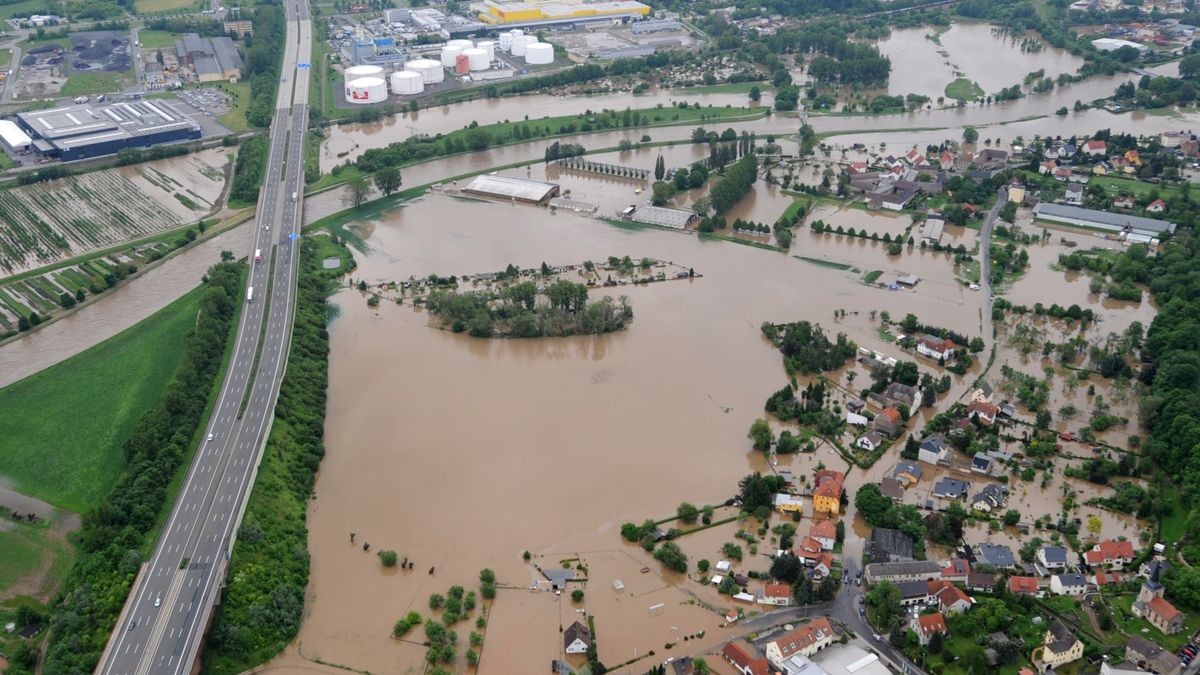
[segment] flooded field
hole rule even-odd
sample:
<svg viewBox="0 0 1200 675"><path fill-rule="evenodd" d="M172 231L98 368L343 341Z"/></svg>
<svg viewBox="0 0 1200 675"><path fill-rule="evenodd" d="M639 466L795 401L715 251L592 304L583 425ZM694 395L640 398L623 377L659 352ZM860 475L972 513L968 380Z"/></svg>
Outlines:
<svg viewBox="0 0 1200 675"><path fill-rule="evenodd" d="M989 95L1020 82L1027 73L1041 69L1051 78L1063 73L1074 73L1085 61L1063 49L1054 48L1032 34L1015 36L998 33L991 25L982 23L956 23L941 33L932 27L893 30L889 37L876 43L880 51L893 62L887 92L893 96L914 93L927 96L934 100L944 95L945 87L960 76L973 80ZM1041 46L1033 51L1027 47L1032 43Z"/></svg>
<svg viewBox="0 0 1200 675"><path fill-rule="evenodd" d="M356 291L338 294L339 316L332 325L331 392L325 459L310 515L313 568L310 616L300 635L304 655L363 669L394 672L418 666L420 655L385 638L391 623L410 607L421 609L428 594L450 583L472 584L482 566L495 569L500 582L525 588L534 578L520 554L602 556L614 569L588 582L585 606L595 616L603 661L621 662L634 650L660 649L671 630L716 629L723 621L718 611L693 608L665 618L611 598L612 575L631 585L643 565L657 576L662 567L639 549L620 543L619 523L670 514L679 502L719 503L734 493L740 476L766 466L749 451L745 431L784 376L779 357L758 331L761 322L809 318L866 343L879 342L865 316L870 309L887 307L967 332L977 332L977 310L918 293L890 293L866 287L845 272L762 250L657 230L632 231L528 207L489 204L433 195L369 224L371 253L360 257L356 279L394 279L448 271L484 271L626 254L687 262L706 277L689 282L628 289L637 319L627 332L599 337L530 341L482 341L431 329L426 316L406 305L370 309ZM519 635L531 651L484 650L482 672L516 672L557 655L559 608L551 601L517 596L536 614L519 626L505 625L512 590L499 595L488 635ZM350 530L378 547L392 548L416 561L420 573L382 574L375 559L348 545ZM711 590L689 581L654 603L684 607L684 592L712 602ZM680 542L693 558L713 556L708 536ZM841 307L862 317L834 326L832 312ZM422 519L383 516L420 507ZM849 248L844 244L804 244L817 250ZM551 636L529 634L539 626Z"/></svg>

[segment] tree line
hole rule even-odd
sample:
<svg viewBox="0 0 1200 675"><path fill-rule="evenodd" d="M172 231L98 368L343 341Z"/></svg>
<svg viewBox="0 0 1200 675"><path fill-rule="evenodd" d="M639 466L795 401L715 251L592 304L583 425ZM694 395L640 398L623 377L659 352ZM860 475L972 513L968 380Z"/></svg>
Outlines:
<svg viewBox="0 0 1200 675"><path fill-rule="evenodd" d="M96 666L143 559L143 551L166 501L167 487L177 474L184 456L195 444L203 424L203 414L218 373L239 305L244 267L229 261L212 266L204 278L204 292L196 322L184 345L184 355L159 405L140 418L124 445L126 469L102 504L84 516L77 542L77 558L56 601L43 671L51 673L88 673Z"/></svg>
<svg viewBox="0 0 1200 675"><path fill-rule="evenodd" d="M301 245L295 320L287 370L280 389L271 432L230 561L226 586L212 629L211 638L204 655L206 673L237 673L270 659L292 640L300 625L309 570L305 514L324 449L323 441L327 391L329 338L326 328L326 298L332 289L334 272L323 271L315 242L306 238Z"/></svg>
<svg viewBox="0 0 1200 675"><path fill-rule="evenodd" d="M245 38L245 57L242 72L243 78L251 83L251 98L246 114L247 121L253 126L265 128L269 126L274 115L276 94L280 78L280 65L286 39L286 18L280 5L260 4L253 15L254 34Z"/></svg>
<svg viewBox="0 0 1200 675"><path fill-rule="evenodd" d="M434 291L426 301L430 311L438 315L439 322L454 332L466 332L474 337L510 337L523 338L585 334L597 334L623 330L634 315L627 296L616 300L607 296L594 303L588 303L588 286L560 279L544 288L545 302L538 302L538 286L531 281L517 283L504 287L497 297L485 292L460 293L452 290Z"/></svg>

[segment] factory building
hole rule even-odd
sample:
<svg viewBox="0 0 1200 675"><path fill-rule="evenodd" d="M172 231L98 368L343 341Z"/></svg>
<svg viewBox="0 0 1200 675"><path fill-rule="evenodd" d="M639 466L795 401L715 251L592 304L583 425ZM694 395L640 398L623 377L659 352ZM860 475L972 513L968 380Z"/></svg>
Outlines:
<svg viewBox="0 0 1200 675"><path fill-rule="evenodd" d="M2 141L5 147L14 152L22 152L28 150L32 140L29 135L19 128L16 123L10 120L0 120L0 141Z"/></svg>
<svg viewBox="0 0 1200 675"><path fill-rule="evenodd" d="M242 59L233 42L228 37L204 38L195 33L187 33L181 39L176 41L176 54L180 64L191 67L200 83L227 80L234 83L241 78Z"/></svg>
<svg viewBox="0 0 1200 675"><path fill-rule="evenodd" d="M1176 224L1169 221L1043 202L1036 205L1033 211L1035 219L1123 234L1135 240L1147 240L1175 232Z"/></svg>
<svg viewBox="0 0 1200 675"><path fill-rule="evenodd" d="M601 20L606 21L644 17L650 14L650 7L635 0L604 0L593 2L565 0L485 0L471 5L471 9L478 14L480 20L488 25L509 27L546 25Z"/></svg>
<svg viewBox="0 0 1200 675"><path fill-rule="evenodd" d="M353 41L345 49L348 60L355 66L368 65L394 69L400 67L405 62L411 58L409 54L396 46L393 38L388 37L369 40Z"/></svg>
<svg viewBox="0 0 1200 675"><path fill-rule="evenodd" d="M167 143L200 138L202 134L200 126L162 100L143 100L99 106L85 104L17 113L16 125L32 138L32 151L44 156L69 161L114 154L125 148L143 148Z"/></svg>

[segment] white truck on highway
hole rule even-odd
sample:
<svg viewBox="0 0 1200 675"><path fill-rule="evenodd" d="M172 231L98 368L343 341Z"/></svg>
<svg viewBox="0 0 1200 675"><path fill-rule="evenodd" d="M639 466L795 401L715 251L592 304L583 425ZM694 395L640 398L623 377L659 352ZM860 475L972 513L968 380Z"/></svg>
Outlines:
<svg viewBox="0 0 1200 675"><path fill-rule="evenodd" d="M253 295L254 289L251 285L251 287L248 287L246 300L249 303L253 301Z"/></svg>
<svg viewBox="0 0 1200 675"><path fill-rule="evenodd" d="M261 249L256 249L255 251L254 258L254 262L256 263L260 263L261 261Z"/></svg>

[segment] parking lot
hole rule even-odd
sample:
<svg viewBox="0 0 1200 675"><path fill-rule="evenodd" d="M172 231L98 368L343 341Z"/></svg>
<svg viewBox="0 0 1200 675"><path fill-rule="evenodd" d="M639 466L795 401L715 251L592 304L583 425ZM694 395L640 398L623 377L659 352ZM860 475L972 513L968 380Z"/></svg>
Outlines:
<svg viewBox="0 0 1200 675"><path fill-rule="evenodd" d="M211 88L181 90L177 94L178 98L208 116L218 117L229 112L231 99L230 95L217 89Z"/></svg>

